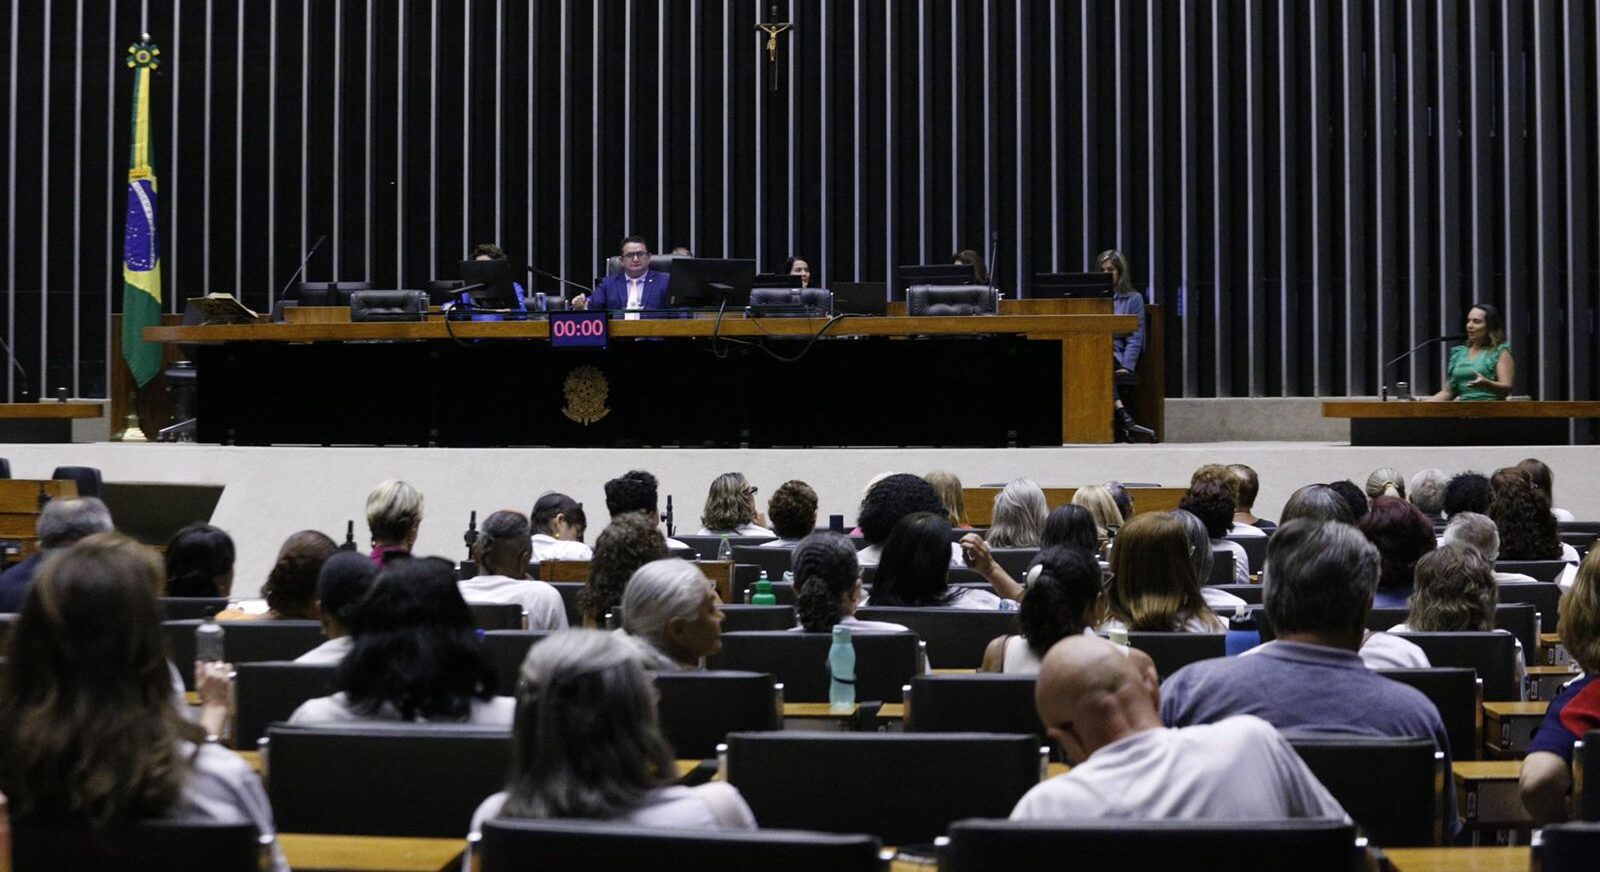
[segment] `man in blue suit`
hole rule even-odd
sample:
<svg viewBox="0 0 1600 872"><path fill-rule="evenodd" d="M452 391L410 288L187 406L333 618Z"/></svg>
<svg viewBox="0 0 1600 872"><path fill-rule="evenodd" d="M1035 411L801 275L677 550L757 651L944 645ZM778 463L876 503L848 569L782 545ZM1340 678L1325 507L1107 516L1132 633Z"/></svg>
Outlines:
<svg viewBox="0 0 1600 872"><path fill-rule="evenodd" d="M623 272L604 278L592 295L579 295L571 300L572 307L578 309L635 310L657 310L667 308L670 274L651 270L649 246L642 236L629 236L622 241L620 259ZM631 311L624 317L633 320L640 318L639 312Z"/></svg>

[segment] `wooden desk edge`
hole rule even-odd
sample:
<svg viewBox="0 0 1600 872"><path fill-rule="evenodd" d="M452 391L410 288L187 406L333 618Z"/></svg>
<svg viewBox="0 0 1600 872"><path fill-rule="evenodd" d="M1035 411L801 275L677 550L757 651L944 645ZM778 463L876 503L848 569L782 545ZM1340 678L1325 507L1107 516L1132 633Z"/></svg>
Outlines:
<svg viewBox="0 0 1600 872"><path fill-rule="evenodd" d="M467 846L464 838L436 838L280 833L275 836L291 868L297 871L336 872L446 872L458 866Z"/></svg>

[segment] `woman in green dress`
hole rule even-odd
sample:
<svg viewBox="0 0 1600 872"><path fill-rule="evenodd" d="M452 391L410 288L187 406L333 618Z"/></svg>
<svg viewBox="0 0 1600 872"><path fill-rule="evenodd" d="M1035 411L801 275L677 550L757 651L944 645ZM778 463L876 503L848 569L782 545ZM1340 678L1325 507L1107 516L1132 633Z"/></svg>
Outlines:
<svg viewBox="0 0 1600 872"><path fill-rule="evenodd" d="M1479 303L1472 306L1467 315L1466 325L1467 343L1451 348L1446 370L1447 383L1444 389L1426 399L1434 401L1465 400L1504 400L1511 393L1515 372L1515 363L1505 336L1503 319L1498 309L1492 305Z"/></svg>

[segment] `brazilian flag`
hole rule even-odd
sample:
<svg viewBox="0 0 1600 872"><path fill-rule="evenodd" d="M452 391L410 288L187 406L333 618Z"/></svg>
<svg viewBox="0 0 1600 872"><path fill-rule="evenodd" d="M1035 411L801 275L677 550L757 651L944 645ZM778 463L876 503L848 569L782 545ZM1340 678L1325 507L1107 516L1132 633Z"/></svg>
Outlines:
<svg viewBox="0 0 1600 872"><path fill-rule="evenodd" d="M133 98L133 124L124 243L124 278L122 352L137 385L142 387L162 369L163 355L161 344L143 339L143 328L159 325L162 310L160 262L157 229L157 181L151 165L153 150L150 117L150 89L153 71L159 66L159 49L144 35L141 41L128 48L127 66L135 71Z"/></svg>

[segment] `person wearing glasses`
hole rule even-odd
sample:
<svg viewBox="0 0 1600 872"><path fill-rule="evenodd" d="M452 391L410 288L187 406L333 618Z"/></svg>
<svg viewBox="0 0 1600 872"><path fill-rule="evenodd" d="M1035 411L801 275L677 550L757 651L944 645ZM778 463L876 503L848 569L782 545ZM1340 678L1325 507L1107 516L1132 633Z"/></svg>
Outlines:
<svg viewBox="0 0 1600 872"><path fill-rule="evenodd" d="M620 253L621 273L609 276L602 280L593 293L575 296L570 302L571 307L576 309L627 310L626 319L637 320L640 316L638 310L656 310L666 308L670 274L650 269L651 255L648 244L643 237L634 235L623 239Z"/></svg>
<svg viewBox="0 0 1600 872"><path fill-rule="evenodd" d="M734 472L719 475L711 485L701 518L703 527L696 535L723 535L749 537L775 537L774 533L769 529L755 502L756 487L750 484L742 474Z"/></svg>

